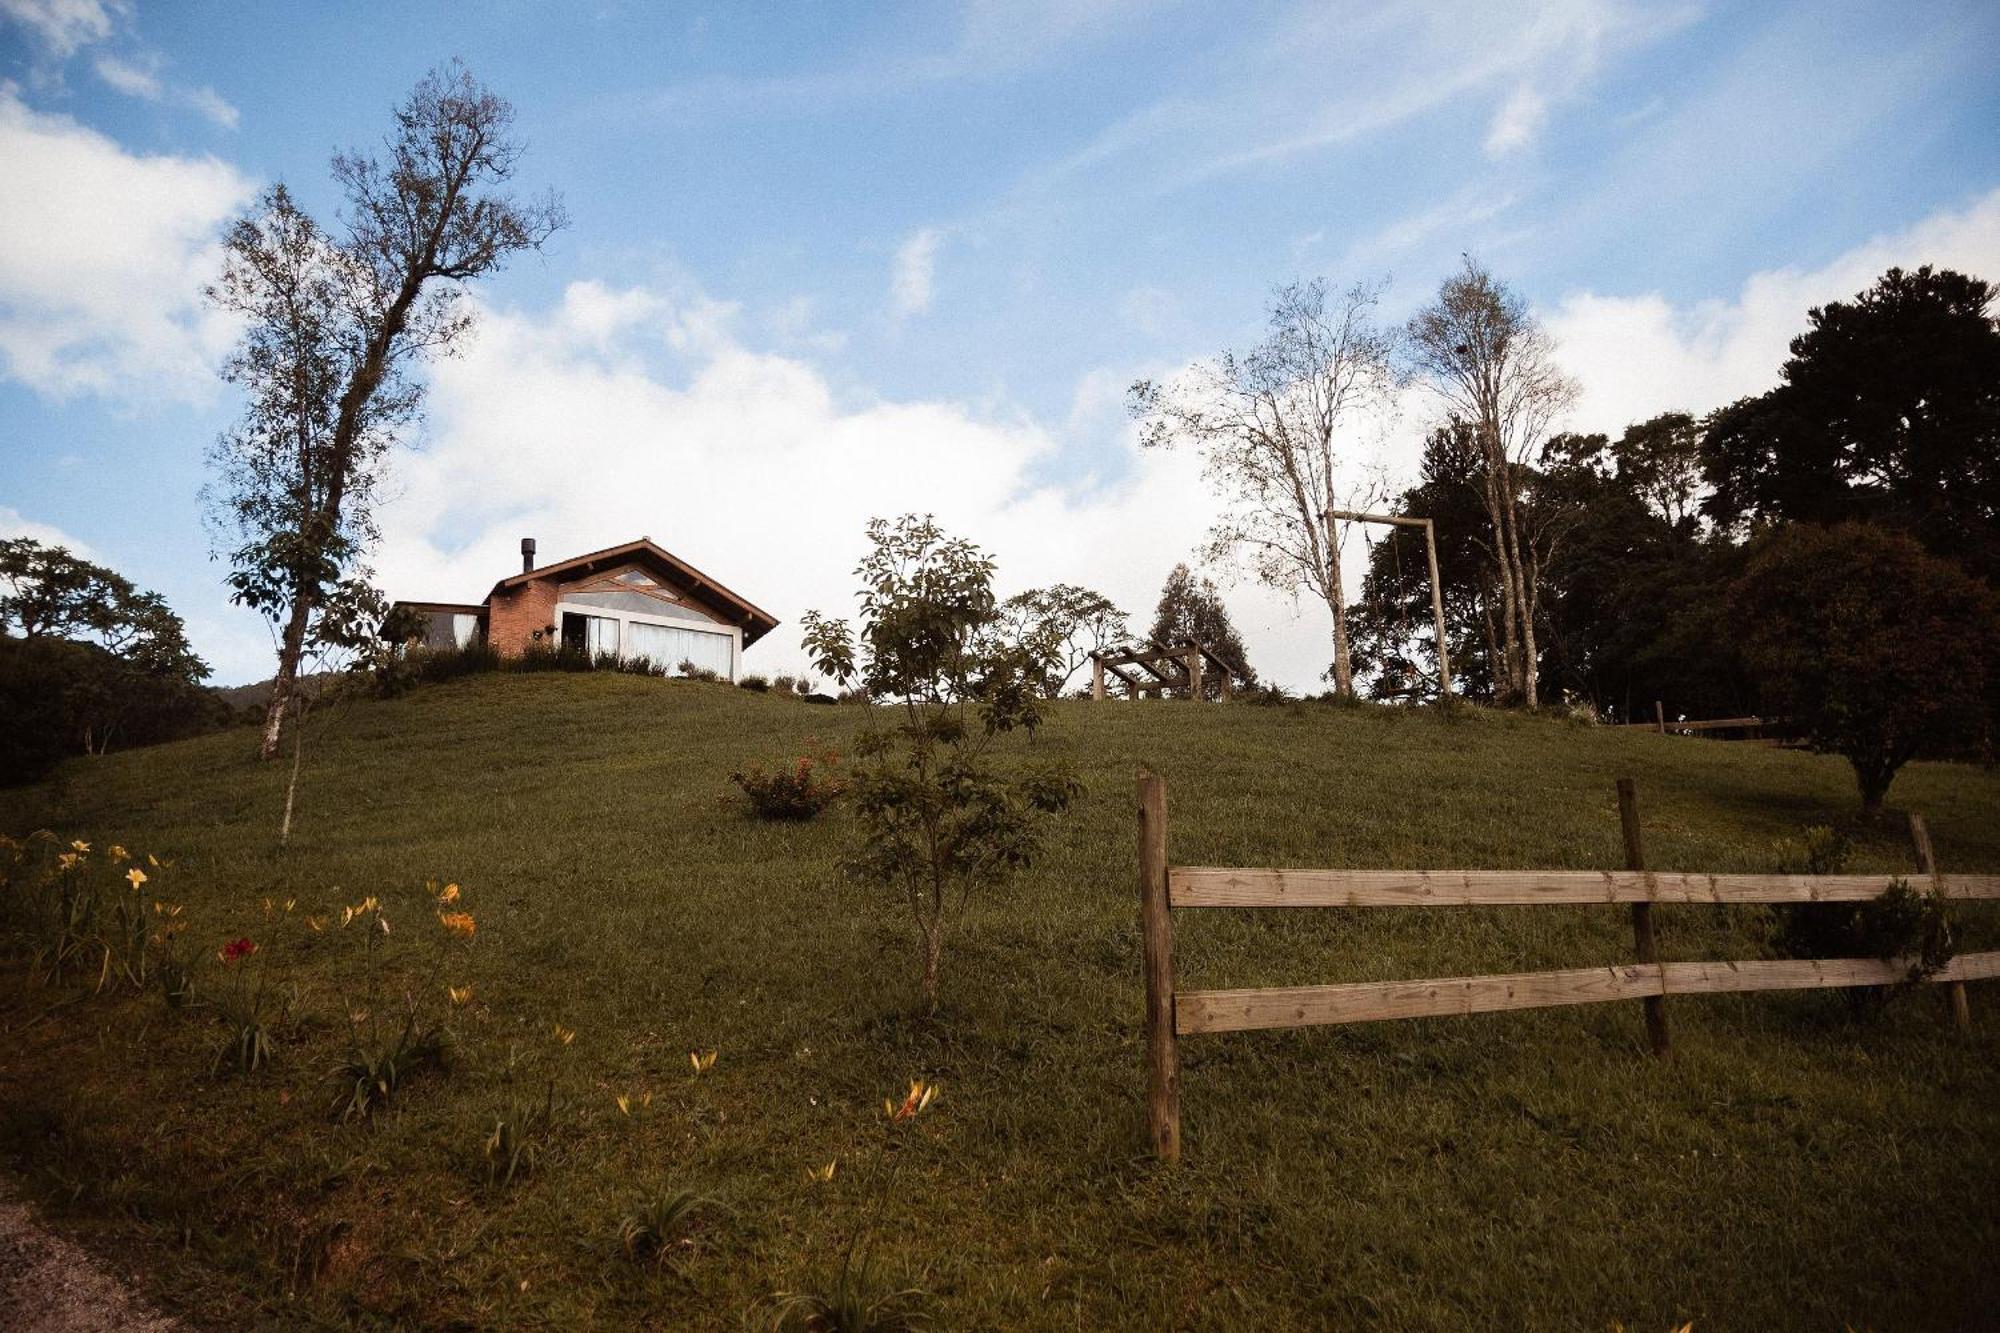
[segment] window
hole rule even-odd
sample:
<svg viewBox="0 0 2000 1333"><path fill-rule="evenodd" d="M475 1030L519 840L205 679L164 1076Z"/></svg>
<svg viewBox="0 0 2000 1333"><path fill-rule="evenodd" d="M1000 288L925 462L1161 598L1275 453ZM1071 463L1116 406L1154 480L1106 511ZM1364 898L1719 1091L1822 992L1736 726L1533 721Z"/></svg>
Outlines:
<svg viewBox="0 0 2000 1333"><path fill-rule="evenodd" d="M630 625L630 653L643 656L673 672L684 661L727 678L733 675L733 641L730 635L634 621Z"/></svg>
<svg viewBox="0 0 2000 1333"><path fill-rule="evenodd" d="M612 617L586 617L586 650L593 658L603 653L617 657L620 651L620 622Z"/></svg>

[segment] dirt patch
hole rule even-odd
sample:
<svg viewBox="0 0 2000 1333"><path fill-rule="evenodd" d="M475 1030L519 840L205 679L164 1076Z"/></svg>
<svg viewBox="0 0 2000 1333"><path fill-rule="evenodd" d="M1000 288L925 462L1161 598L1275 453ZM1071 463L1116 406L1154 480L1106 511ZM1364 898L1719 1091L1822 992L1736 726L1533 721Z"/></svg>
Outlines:
<svg viewBox="0 0 2000 1333"><path fill-rule="evenodd" d="M93 1254L44 1228L4 1181L0 1181L0 1327L16 1333L92 1333L109 1328L131 1333L183 1333L186 1326L149 1308Z"/></svg>

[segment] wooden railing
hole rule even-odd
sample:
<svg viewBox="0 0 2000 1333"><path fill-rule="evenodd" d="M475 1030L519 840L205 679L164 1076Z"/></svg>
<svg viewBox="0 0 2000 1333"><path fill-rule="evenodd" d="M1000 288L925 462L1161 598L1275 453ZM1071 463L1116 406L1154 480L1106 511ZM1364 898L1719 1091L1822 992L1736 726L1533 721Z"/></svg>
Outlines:
<svg viewBox="0 0 2000 1333"><path fill-rule="evenodd" d="M1146 1004L1149 1126L1157 1155L1175 1161L1180 1151L1178 1038L1198 1034L1519 1010L1618 1000L1642 1000L1652 1048L1659 1057L1671 1052L1663 1000L1670 995L1893 985L1910 979L1913 967L1904 960L1856 959L1663 962L1658 959L1650 910L1655 903L1773 904L1872 900L1890 883L1885 875L1704 874L1645 870L1635 788L1628 778L1617 783L1628 868L1618 871L1303 870L1172 866L1168 861L1165 779L1142 771L1138 783L1140 889ZM1175 991L1171 909L1262 908L1525 906L1630 904L1637 959L1613 966L1515 974L1270 988ZM1938 874L1923 819L1909 816L1918 872L1947 899L2000 899L2000 875ZM1970 1024L1964 982L2000 977L2000 951L1959 955L1923 980L1945 984L1956 1024Z"/></svg>

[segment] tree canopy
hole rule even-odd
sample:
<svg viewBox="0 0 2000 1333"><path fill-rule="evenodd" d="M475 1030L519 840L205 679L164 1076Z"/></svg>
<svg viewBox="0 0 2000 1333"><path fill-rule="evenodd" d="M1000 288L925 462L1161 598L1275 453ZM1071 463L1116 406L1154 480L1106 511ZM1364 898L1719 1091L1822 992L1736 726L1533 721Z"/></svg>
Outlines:
<svg viewBox="0 0 2000 1333"><path fill-rule="evenodd" d="M1777 387L1719 411L1708 424L1703 443L1703 471L1714 492L1702 507L1717 522L1739 526L1754 522L1864 520L1898 528L1991 582L2000 580L2000 329L1992 315L1994 288L1982 279L1925 266L1912 272L1894 267L1853 300L1811 309L1808 330L1793 340Z"/></svg>

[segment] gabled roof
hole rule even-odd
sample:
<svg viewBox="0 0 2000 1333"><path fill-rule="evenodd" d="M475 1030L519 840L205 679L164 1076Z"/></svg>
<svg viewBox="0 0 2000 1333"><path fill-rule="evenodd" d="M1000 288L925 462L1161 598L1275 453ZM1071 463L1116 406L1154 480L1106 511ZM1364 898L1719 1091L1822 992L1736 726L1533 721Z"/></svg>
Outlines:
<svg viewBox="0 0 2000 1333"><path fill-rule="evenodd" d="M775 617L644 537L636 540L552 564L506 578L495 584L490 596L535 580L553 577L573 581L634 560L649 563L688 589L690 594L720 611L726 620L741 627L745 648L779 624Z"/></svg>

